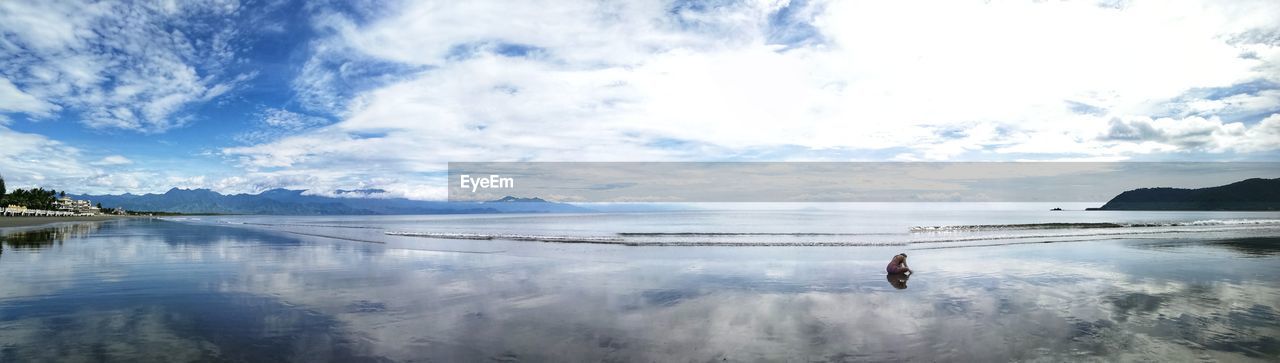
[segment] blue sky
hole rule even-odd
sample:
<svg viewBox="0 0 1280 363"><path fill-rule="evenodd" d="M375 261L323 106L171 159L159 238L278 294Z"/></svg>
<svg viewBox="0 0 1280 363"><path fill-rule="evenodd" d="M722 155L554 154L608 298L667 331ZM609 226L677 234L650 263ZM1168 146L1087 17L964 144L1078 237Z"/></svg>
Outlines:
<svg viewBox="0 0 1280 363"><path fill-rule="evenodd" d="M331 194L338 189L380 188L390 195L429 200L445 198L444 164L451 161L922 161L1084 160L1089 161L1277 161L1280 156L1280 5L1271 1L943 1L927 4L850 1L287 1L51 2L21 0L0 2L0 170L11 186L41 186L81 193L161 192L171 187L208 188L233 194L282 187Z"/></svg>

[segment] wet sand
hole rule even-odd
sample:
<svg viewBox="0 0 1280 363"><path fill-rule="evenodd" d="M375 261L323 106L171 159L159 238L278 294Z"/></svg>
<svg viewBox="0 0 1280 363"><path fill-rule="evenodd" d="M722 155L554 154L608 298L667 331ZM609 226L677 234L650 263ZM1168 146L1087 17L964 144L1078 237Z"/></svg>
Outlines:
<svg viewBox="0 0 1280 363"><path fill-rule="evenodd" d="M0 217L0 228L15 227L23 227L34 226L62 222L104 221L125 218L132 218L129 216L105 215L100 216L83 216L61 217Z"/></svg>

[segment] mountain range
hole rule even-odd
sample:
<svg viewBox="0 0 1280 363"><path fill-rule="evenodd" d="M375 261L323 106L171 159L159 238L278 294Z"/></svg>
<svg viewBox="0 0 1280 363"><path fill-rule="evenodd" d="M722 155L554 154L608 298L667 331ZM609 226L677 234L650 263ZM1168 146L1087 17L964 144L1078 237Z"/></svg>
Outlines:
<svg viewBox="0 0 1280 363"><path fill-rule="evenodd" d="M534 197L524 198L509 196L497 200L482 202L419 201L400 198L371 198L367 196L383 193L378 189L342 190L337 194L352 197L330 197L305 194L305 190L273 189L257 194L243 194L225 195L206 189L184 189L174 188L162 194L72 195L76 199L87 199L108 209L120 207L128 210L196 214L323 215L470 214L493 213L570 213L597 212L595 210L569 204L553 202ZM1269 211L1280 210L1280 178L1274 179L1253 178L1222 186L1196 189L1166 188L1140 188L1121 193L1096 210L1204 210ZM663 208L649 206L642 209Z"/></svg>
<svg viewBox="0 0 1280 363"><path fill-rule="evenodd" d="M197 214L203 213L224 214L303 215L370 215L427 214L508 213L559 213L588 212L592 210L568 204L551 202L538 198L520 198L509 196L498 200L485 202L463 202L421 201L399 198L329 197L304 194L305 190L271 189L258 194L243 194L225 195L206 189L184 189L174 188L162 194L85 195L71 196L76 199L87 199L109 209L119 207L129 210ZM345 195L367 196L376 192L369 190L355 190L338 193Z"/></svg>

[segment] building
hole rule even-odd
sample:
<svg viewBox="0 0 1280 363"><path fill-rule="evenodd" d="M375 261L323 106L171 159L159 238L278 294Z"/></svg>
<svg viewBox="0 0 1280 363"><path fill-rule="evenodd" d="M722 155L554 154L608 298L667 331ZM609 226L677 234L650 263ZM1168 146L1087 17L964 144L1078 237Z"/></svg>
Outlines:
<svg viewBox="0 0 1280 363"><path fill-rule="evenodd" d="M90 200L75 200L65 196L60 198L56 202L56 206L57 210L71 212L76 214L91 215L100 214L100 210L92 205Z"/></svg>

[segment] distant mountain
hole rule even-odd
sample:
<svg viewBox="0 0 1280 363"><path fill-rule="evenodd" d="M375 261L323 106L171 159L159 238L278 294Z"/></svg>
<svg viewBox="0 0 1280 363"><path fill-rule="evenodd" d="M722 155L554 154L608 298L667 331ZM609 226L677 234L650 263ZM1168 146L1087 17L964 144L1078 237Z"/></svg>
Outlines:
<svg viewBox="0 0 1280 363"><path fill-rule="evenodd" d="M548 202L540 198L535 197L529 198L521 198L510 196L506 196L502 198L497 200L483 202L486 203L507 203L516 202L523 203L527 202L538 203L544 203Z"/></svg>
<svg viewBox="0 0 1280 363"><path fill-rule="evenodd" d="M335 191L335 194L342 195L353 195L370 196L378 194L386 193L386 190L382 189L374 188L364 189L347 190L339 189Z"/></svg>
<svg viewBox="0 0 1280 363"><path fill-rule="evenodd" d="M344 197L338 198L303 194L304 190L273 189L257 194L245 194L225 195L206 189L182 189L174 188L163 194L83 195L73 197L77 199L88 199L107 208L123 207L128 210L185 213L252 214L275 215L369 215L392 214L434 214L590 212L592 210L562 203L549 202L538 198L526 198L506 197L498 201L522 201L518 203L496 202L463 202L419 201L400 198L374 198ZM385 193L381 190L367 189L340 193L346 195L367 195Z"/></svg>
<svg viewBox="0 0 1280 363"><path fill-rule="evenodd" d="M1145 188L1126 191L1115 197L1097 210L1186 210L1209 211L1219 210L1224 211L1261 211L1280 210L1280 178L1274 179L1254 178L1222 186L1196 189L1162 188Z"/></svg>

